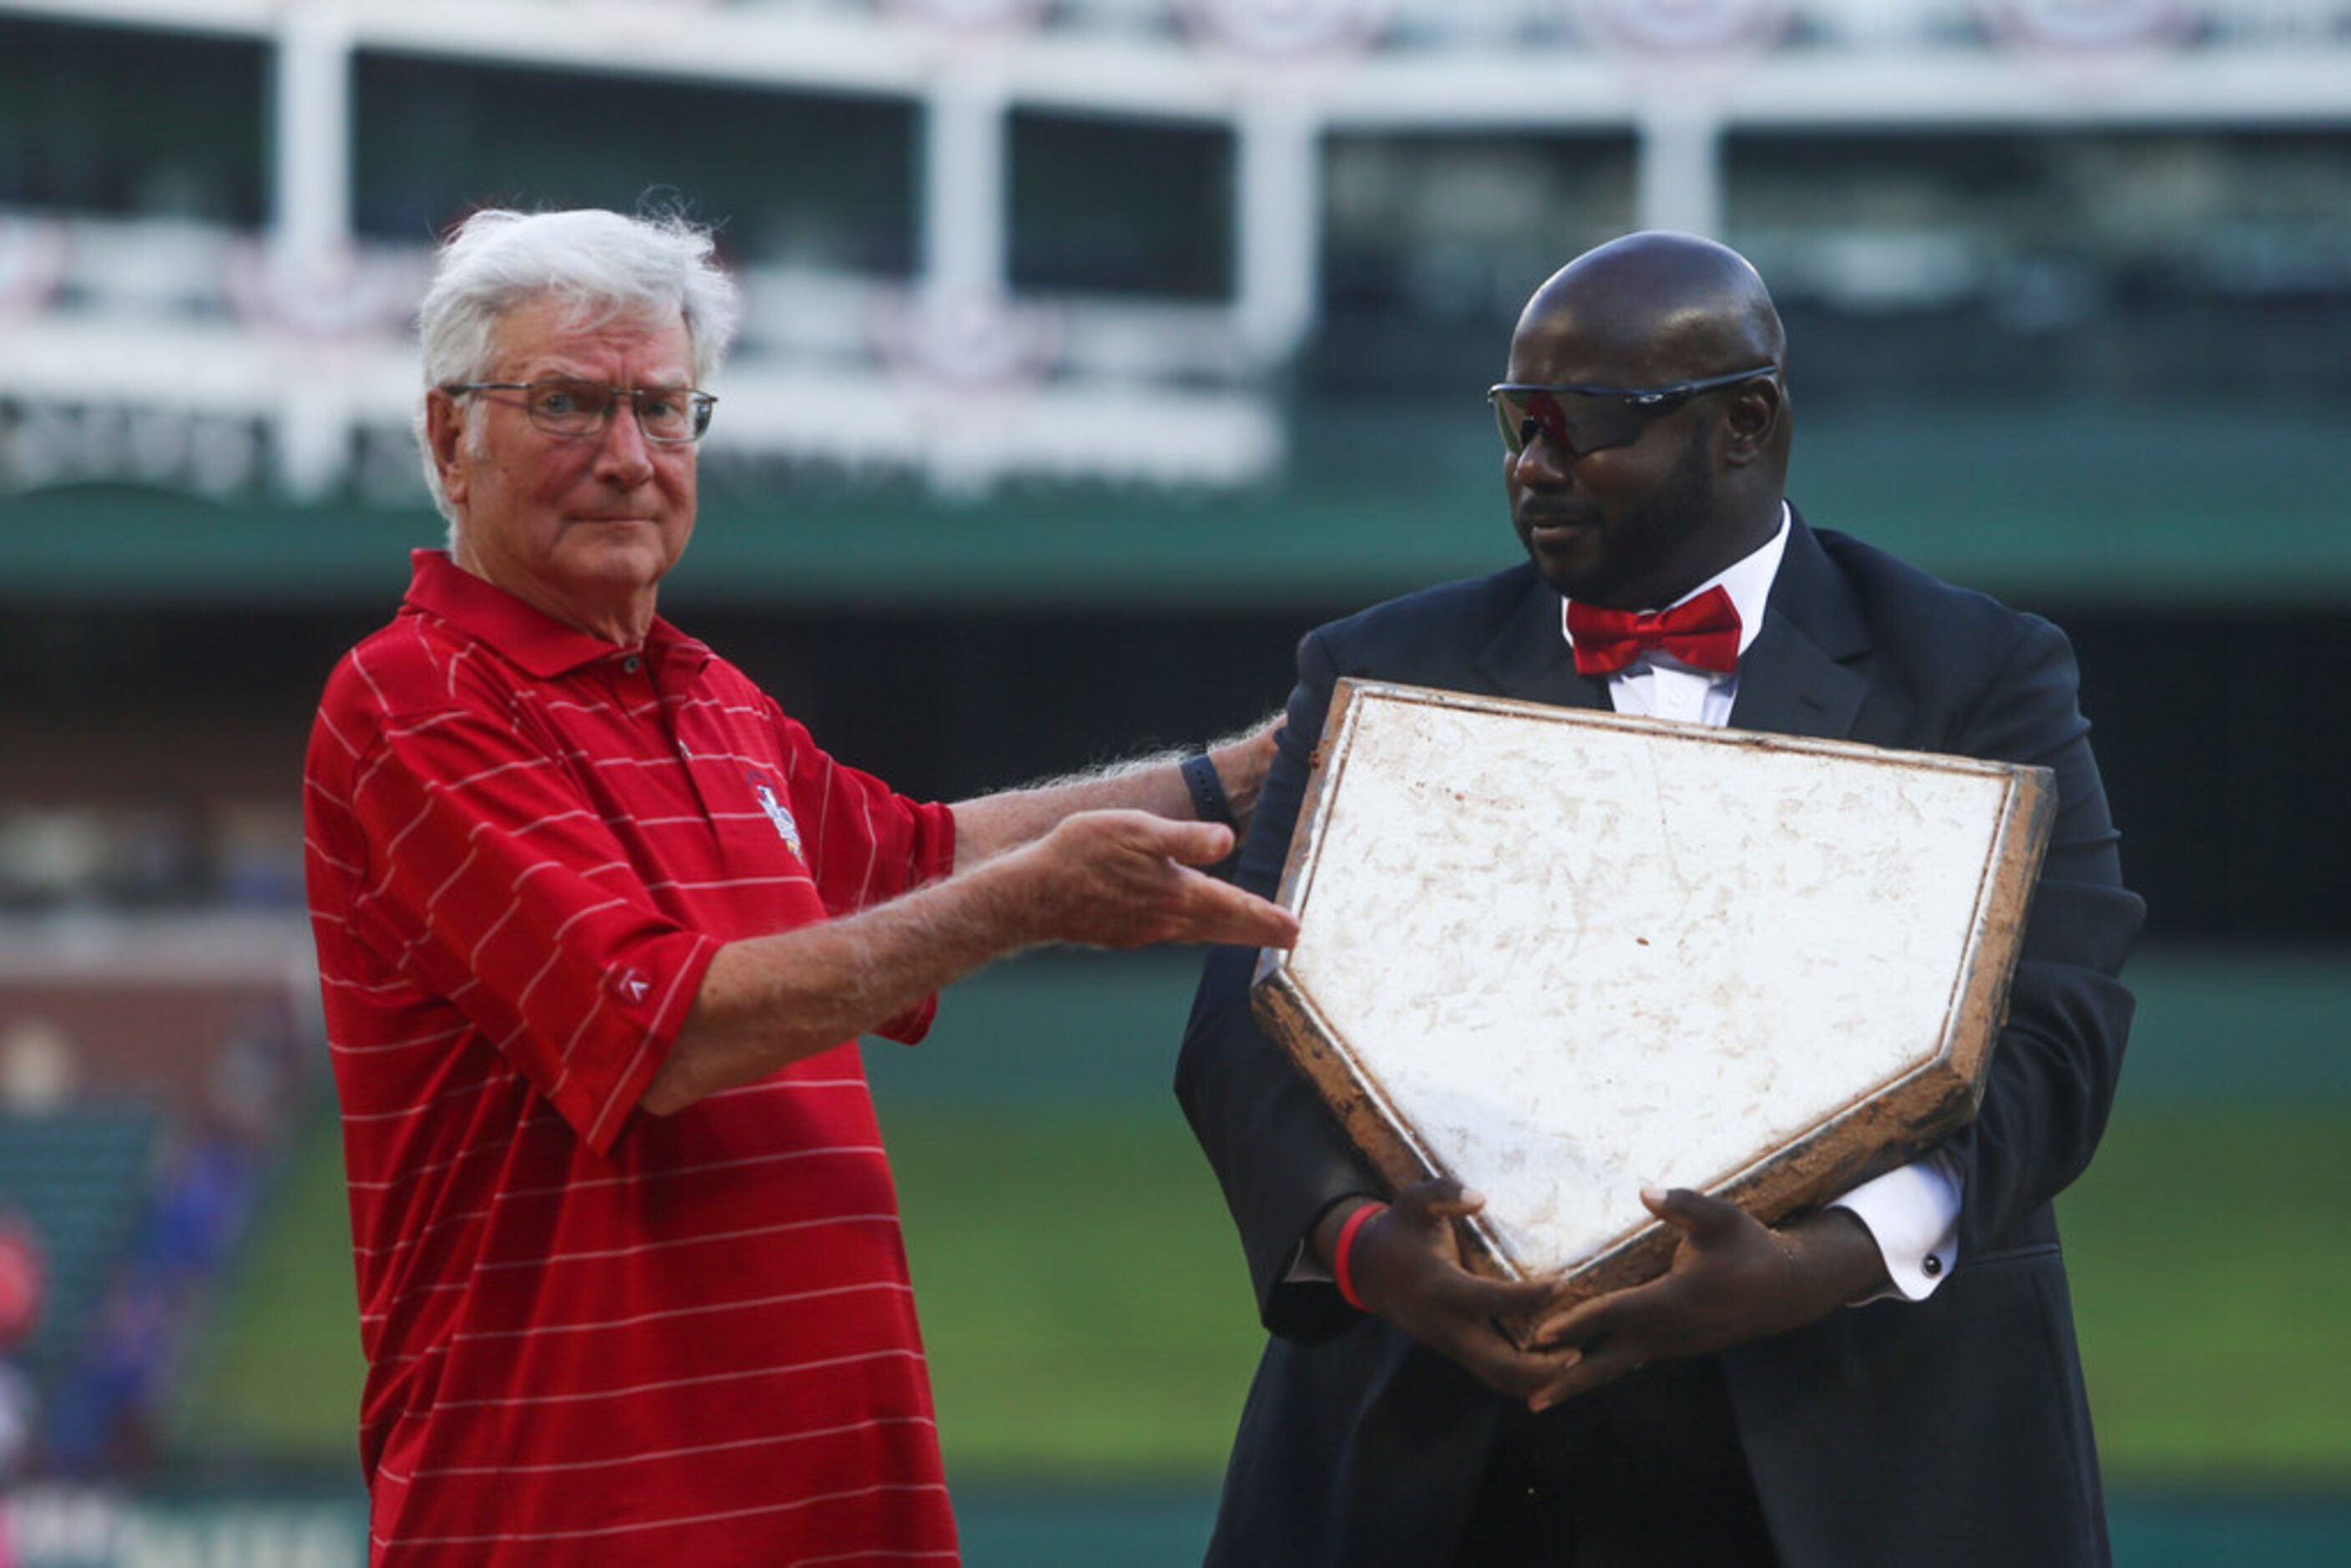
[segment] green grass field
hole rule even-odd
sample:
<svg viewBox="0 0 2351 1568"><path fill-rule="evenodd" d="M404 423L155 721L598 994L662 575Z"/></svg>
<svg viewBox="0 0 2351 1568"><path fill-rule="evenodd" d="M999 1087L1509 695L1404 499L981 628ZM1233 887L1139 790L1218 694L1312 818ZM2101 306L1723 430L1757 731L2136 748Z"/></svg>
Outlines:
<svg viewBox="0 0 2351 1568"><path fill-rule="evenodd" d="M1236 1240L1188 1134L1173 1112L1089 1120L902 1118L892 1126L946 1446L958 1471L1079 1479L1134 1473L1213 1475L1219 1469L1259 1343ZM2343 1301L2351 1300L2351 1250L2327 1242L2351 1231L2351 1113L2237 1108L2210 1113L2180 1107L2118 1120L2093 1172L2063 1206L2082 1337L2108 1469L2119 1481L2215 1478L2276 1483L2351 1480L2351 1360L2342 1351Z"/></svg>
<svg viewBox="0 0 2351 1568"><path fill-rule="evenodd" d="M949 1464L957 1479L1072 1484L1206 1481L1218 1472L1259 1343L1239 1255L1217 1195L1172 1103L1105 1108L906 1107L887 1114ZM2340 1487L2351 1480L2351 1360L2342 1349L2343 1306L2351 1288L2351 1105L2175 1104L2120 1113L2091 1175L2062 1205L2085 1351L2109 1477L2120 1484L2182 1482ZM203 1453L349 1464L360 1375L338 1153L329 1125L306 1142L191 1387L178 1427L201 1436Z"/></svg>
<svg viewBox="0 0 2351 1568"><path fill-rule="evenodd" d="M2305 1109L2172 1106L2153 1113L2118 1116L2090 1173L2061 1207L2086 1368L2107 1469L2119 1479L2351 1485L2351 1359L2343 1343L2351 1287L2351 1108L2337 1103Z"/></svg>

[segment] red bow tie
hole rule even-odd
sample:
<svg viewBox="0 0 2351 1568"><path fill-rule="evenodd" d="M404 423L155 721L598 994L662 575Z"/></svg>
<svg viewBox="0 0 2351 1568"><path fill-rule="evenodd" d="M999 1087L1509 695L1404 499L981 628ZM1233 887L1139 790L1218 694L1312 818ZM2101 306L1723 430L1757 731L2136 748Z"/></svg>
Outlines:
<svg viewBox="0 0 2351 1568"><path fill-rule="evenodd" d="M1687 665L1729 674L1736 668L1742 623L1727 591L1719 585L1692 600L1658 613L1638 613L1568 601L1565 622L1578 674L1603 676L1623 670L1643 653L1658 649Z"/></svg>

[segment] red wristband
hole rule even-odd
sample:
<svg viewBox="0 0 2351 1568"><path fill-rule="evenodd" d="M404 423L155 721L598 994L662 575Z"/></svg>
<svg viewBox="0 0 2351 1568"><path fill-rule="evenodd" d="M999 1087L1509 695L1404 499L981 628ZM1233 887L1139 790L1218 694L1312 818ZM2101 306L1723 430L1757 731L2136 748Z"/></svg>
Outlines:
<svg viewBox="0 0 2351 1568"><path fill-rule="evenodd" d="M1351 1270L1352 1249L1359 1232L1367 1221L1388 1208L1388 1204L1374 1201L1357 1207L1343 1225L1333 1245L1332 1273L1338 1290L1348 1304L1359 1312L1367 1311L1354 1291Z"/></svg>

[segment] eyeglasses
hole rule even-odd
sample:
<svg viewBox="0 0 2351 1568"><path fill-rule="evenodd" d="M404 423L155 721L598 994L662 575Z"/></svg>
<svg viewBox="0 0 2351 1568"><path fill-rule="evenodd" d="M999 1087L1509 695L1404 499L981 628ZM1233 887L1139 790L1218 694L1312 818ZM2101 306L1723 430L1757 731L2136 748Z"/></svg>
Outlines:
<svg viewBox="0 0 2351 1568"><path fill-rule="evenodd" d="M1513 455L1520 454L1538 433L1571 459L1635 443L1651 422L1677 409L1696 395L1777 373L1776 363L1733 373L1639 390L1574 384L1499 383L1489 390L1488 401L1493 408L1507 451Z"/></svg>
<svg viewBox="0 0 2351 1568"><path fill-rule="evenodd" d="M688 387L621 388L590 382L556 378L529 382L484 382L444 385L441 390L453 396L477 392L509 390L526 392L525 408L531 423L543 432L566 439L599 436L610 423L616 404L624 399L632 404L642 434L652 442L686 444L699 440L708 429L716 397Z"/></svg>

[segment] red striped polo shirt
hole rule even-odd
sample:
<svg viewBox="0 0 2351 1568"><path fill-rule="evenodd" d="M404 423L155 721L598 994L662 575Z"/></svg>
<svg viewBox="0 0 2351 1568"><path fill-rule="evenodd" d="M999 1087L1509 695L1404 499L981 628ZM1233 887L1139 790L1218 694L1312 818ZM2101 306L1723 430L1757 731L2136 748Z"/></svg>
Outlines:
<svg viewBox="0 0 2351 1568"><path fill-rule="evenodd" d="M366 1377L360 1445L371 1495L372 1561L385 1568L434 1564L953 1563L957 1554L889 1170L854 1041L661 1119L632 1111L680 1028L717 946L858 910L948 872L953 817L832 761L743 674L659 620L640 649L622 649L558 624L435 552L420 551L404 608L332 673L314 728L305 776L308 888L345 1145ZM928 1026L928 1003L882 1031L911 1042Z"/></svg>

